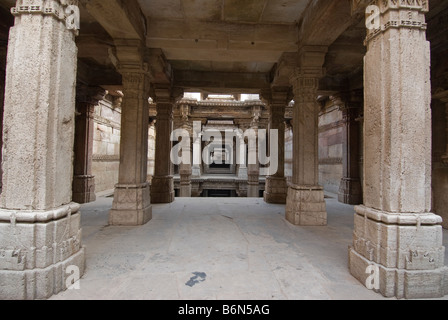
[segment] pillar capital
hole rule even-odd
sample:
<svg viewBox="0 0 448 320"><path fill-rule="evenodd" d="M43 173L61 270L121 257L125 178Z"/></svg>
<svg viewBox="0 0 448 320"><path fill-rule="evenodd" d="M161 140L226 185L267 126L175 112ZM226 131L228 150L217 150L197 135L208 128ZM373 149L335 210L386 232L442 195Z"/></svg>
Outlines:
<svg viewBox="0 0 448 320"><path fill-rule="evenodd" d="M65 24L67 29L72 31L76 35L78 35L78 31L80 26L78 0L16 0L16 6L11 8L11 12L16 18L20 18L26 15L40 15L54 18L55 20Z"/></svg>
<svg viewBox="0 0 448 320"><path fill-rule="evenodd" d="M98 86L91 86L83 84L78 83L76 87L76 102L81 103L83 103L95 106L99 103L99 101L103 100L107 93L107 91L102 88Z"/></svg>
<svg viewBox="0 0 448 320"><path fill-rule="evenodd" d="M323 71L318 73L318 69L311 73L308 73L306 69L300 68L296 68L291 74L290 78L290 82L293 88L294 98L295 102L315 102L317 98L317 92L319 88L319 80L323 75Z"/></svg>
<svg viewBox="0 0 448 320"><path fill-rule="evenodd" d="M425 33L427 29L425 15L429 10L429 1L421 0L423 1L407 1L385 0L376 0L371 4L376 7L377 12L372 9L371 18L368 18L367 23L371 23L371 27L368 27L368 31L365 43L367 45L379 35L385 33L394 28L395 30L404 28L409 29L413 29L417 31ZM378 15L378 23L375 27L374 15Z"/></svg>

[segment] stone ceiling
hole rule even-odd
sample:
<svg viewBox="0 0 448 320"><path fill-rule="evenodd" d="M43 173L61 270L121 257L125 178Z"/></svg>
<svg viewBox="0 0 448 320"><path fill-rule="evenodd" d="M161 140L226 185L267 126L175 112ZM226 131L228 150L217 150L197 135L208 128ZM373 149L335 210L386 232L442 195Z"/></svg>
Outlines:
<svg viewBox="0 0 448 320"><path fill-rule="evenodd" d="M142 10L148 21L148 28L147 45L152 48L162 48L167 58L176 69L207 71L242 72L269 72L280 57L283 52L297 52L297 36L296 25L308 4L308 0L193 0L139 0Z"/></svg>

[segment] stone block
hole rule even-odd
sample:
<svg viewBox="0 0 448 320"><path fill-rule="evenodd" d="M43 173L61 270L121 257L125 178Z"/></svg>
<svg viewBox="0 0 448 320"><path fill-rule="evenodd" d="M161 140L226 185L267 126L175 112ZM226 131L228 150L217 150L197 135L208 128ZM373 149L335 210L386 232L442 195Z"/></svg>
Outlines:
<svg viewBox="0 0 448 320"><path fill-rule="evenodd" d="M132 226L143 225L152 219L152 211L150 193L148 184L141 187L129 186L130 187L121 186L117 186L115 190L113 206L109 216L109 222L111 225L126 226Z"/></svg>
<svg viewBox="0 0 448 320"><path fill-rule="evenodd" d="M18 271L0 270L0 300L20 300L47 299L53 295L67 289L66 286L66 280L69 275L67 272L67 266L74 266L78 268L80 277L84 274L85 268L85 251L83 247L78 252L67 259L63 261L45 268L38 268L30 270Z"/></svg>
<svg viewBox="0 0 448 320"><path fill-rule="evenodd" d="M286 219L291 223L295 225L308 226L322 226L327 224L326 204L324 198L324 194L322 188L308 188L304 187L302 188L293 186L288 189L288 192L286 208Z"/></svg>

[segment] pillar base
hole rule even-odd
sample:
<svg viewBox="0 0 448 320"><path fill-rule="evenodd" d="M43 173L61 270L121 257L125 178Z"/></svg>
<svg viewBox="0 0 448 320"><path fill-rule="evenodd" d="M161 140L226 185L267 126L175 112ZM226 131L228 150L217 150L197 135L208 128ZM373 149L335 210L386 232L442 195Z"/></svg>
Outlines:
<svg viewBox="0 0 448 320"><path fill-rule="evenodd" d="M95 188L95 177L87 175L88 176L74 176L73 185L73 201L77 203L83 204L92 202L96 201Z"/></svg>
<svg viewBox="0 0 448 320"><path fill-rule="evenodd" d="M325 202L323 188L319 186L303 186L289 185L286 206L286 220L290 222L291 224L299 226L327 226L327 219L326 204Z"/></svg>
<svg viewBox="0 0 448 320"><path fill-rule="evenodd" d="M112 209L109 214L109 224L115 226L133 226L144 225L152 219L152 210L150 198L150 189L148 183L140 185L117 185L115 189L113 205Z"/></svg>
<svg viewBox="0 0 448 320"><path fill-rule="evenodd" d="M151 195L152 203L157 204L170 203L174 202L175 197L174 192L174 180L172 176L166 176L162 177L158 176L154 176L152 180L151 191Z"/></svg>
<svg viewBox="0 0 448 320"><path fill-rule="evenodd" d="M354 239L353 246L349 248L349 263L350 273L364 285L372 286L375 291L387 297L392 297L412 299L423 298L438 298L448 294L448 268L444 266L444 259L445 249L442 244L442 236L441 217L430 213L422 214L388 213L361 206L356 207ZM374 280L375 272L379 273L378 278ZM368 270L368 266L373 266Z"/></svg>
<svg viewBox="0 0 448 320"><path fill-rule="evenodd" d="M264 194L264 198L265 202L275 204L286 204L286 200L288 191L288 187L286 182L286 178L282 177L283 178L277 177L266 177L266 185Z"/></svg>
<svg viewBox="0 0 448 320"><path fill-rule="evenodd" d="M82 232L80 228L80 221L79 204L73 203L48 211L18 211L0 210L0 300L21 300L46 299L66 289L66 279L72 275L73 270L67 267L77 267L79 271L79 278L83 275L85 267L85 251L81 244Z"/></svg>
<svg viewBox="0 0 448 320"><path fill-rule="evenodd" d="M188 185L183 185L181 184L180 188L179 197L188 198L190 198L192 195L192 188L191 183Z"/></svg>
<svg viewBox="0 0 448 320"><path fill-rule="evenodd" d="M360 179L356 179L342 178L340 186L338 196L338 201L345 204L354 205L358 205L362 203L362 189Z"/></svg>
<svg viewBox="0 0 448 320"><path fill-rule="evenodd" d="M192 178L200 178L202 173L201 172L201 168L198 166L192 166L192 175L191 173Z"/></svg>

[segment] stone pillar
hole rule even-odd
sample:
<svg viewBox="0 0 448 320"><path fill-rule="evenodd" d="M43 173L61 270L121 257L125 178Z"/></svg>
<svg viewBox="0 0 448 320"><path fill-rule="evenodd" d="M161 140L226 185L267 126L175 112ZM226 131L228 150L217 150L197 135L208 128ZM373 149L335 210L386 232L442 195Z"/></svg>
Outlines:
<svg viewBox="0 0 448 320"><path fill-rule="evenodd" d="M202 163L202 134L198 134L196 138L193 142L193 158L192 173L192 177L196 178L200 178L202 174L202 169L201 171Z"/></svg>
<svg viewBox="0 0 448 320"><path fill-rule="evenodd" d="M4 101L5 85L6 63L6 52L7 47L5 46L0 46L0 192L1 194L2 186L2 176L3 172L1 164L2 162L2 148L3 140L2 136L3 130L3 123Z"/></svg>
<svg viewBox="0 0 448 320"><path fill-rule="evenodd" d="M278 91L272 90L271 94L270 109L270 118L269 126L271 130L278 130L278 171L273 175L266 178L266 185L264 195L264 199L267 203L286 204L286 200L288 188L285 176L285 120L285 112L288 101L288 90ZM275 157L276 155L270 155Z"/></svg>
<svg viewBox="0 0 448 320"><path fill-rule="evenodd" d="M253 107L253 119L250 128L254 132L256 136L255 143L248 143L248 149L249 161L247 167L248 180L247 193L247 198L259 198L259 186L260 182L259 179L260 171L258 157L258 151L257 144L258 138L259 120L261 116L261 111L260 107ZM255 161L250 161L251 157L255 159Z"/></svg>
<svg viewBox="0 0 448 320"><path fill-rule="evenodd" d="M430 101L431 97L430 64L430 47L425 36L425 14L428 10L428 1L410 2L377 1L381 10L380 21L381 29L369 31L366 41L367 52L365 59L365 90L364 205L356 207L354 238L353 245L349 250L349 265L351 274L362 283L388 297L409 298L436 298L448 293L448 270L444 265L445 249L442 244L442 219L430 212L431 206L431 122Z"/></svg>
<svg viewBox="0 0 448 320"><path fill-rule="evenodd" d="M291 76L291 83L293 86L295 103L293 113L293 175L292 182L289 186L287 199L286 212L286 219L291 223L295 225L308 226L323 226L327 224L327 214L323 188L319 186L318 173L318 124L319 108L317 102L317 92L320 78L322 75L322 66L325 56L326 48L316 47L311 47L301 52L302 60L302 67L294 71Z"/></svg>
<svg viewBox="0 0 448 320"><path fill-rule="evenodd" d="M360 143L359 139L360 131L360 124L358 120L359 113L362 107L363 101L362 93L352 92L349 96L345 97L345 102L341 101L340 104L343 115L343 120L344 124L343 131L343 177L340 184L338 198L339 202L352 205L358 205L362 203L362 191L359 166L359 149Z"/></svg>
<svg viewBox="0 0 448 320"><path fill-rule="evenodd" d="M179 197L191 197L192 193L192 187L191 183L192 173L192 168L191 164L186 164L182 163L179 165L180 181L180 190ZM183 150L186 152L190 152L191 154L191 146L190 149L188 147Z"/></svg>
<svg viewBox="0 0 448 320"><path fill-rule="evenodd" d="M446 91L444 91L435 95L434 98L439 100L443 103L445 104L446 108L445 114L446 120L446 139L447 143L445 151L446 152L442 155L441 160L445 165L448 165L448 90Z"/></svg>
<svg viewBox="0 0 448 320"><path fill-rule="evenodd" d="M182 119L182 129L188 132L190 137L190 144L186 145L185 146L183 151L190 155L190 163L183 163L183 162L179 165L180 183L180 188L179 197L191 197L192 193L192 187L191 183L192 173L192 158L191 153L192 155L191 144L191 138L193 134L193 127L189 120L190 114L190 106L181 104L180 108Z"/></svg>
<svg viewBox="0 0 448 320"><path fill-rule="evenodd" d="M173 110L174 100L171 96L171 90L167 88L160 88L156 87L155 94L155 101L157 105L156 140L155 161L155 173L152 181L151 190L152 203L172 203L174 200L174 182L171 170L170 154L172 145L170 137L172 132L173 124Z"/></svg>
<svg viewBox="0 0 448 320"><path fill-rule="evenodd" d="M247 148L245 143L244 134L241 129L237 130L236 139L238 139L239 143L239 144L235 147L239 149L237 151L239 155L239 162L237 170L237 176L239 180L247 180L248 178L247 157Z"/></svg>
<svg viewBox="0 0 448 320"><path fill-rule="evenodd" d="M135 226L145 224L152 219L152 209L150 201L150 189L147 178L148 137L149 115L149 75L142 60L139 61L141 45L140 41L116 41L118 57L122 66L119 70L123 77L123 93L121 127L119 179L115 189L113 206L109 216L110 225L127 226Z"/></svg>
<svg viewBox="0 0 448 320"><path fill-rule="evenodd" d="M95 179L92 175L92 162L95 106L104 98L106 92L102 88L96 87L91 87L81 84L77 86L76 101L76 107L77 111L75 123L75 138L74 153L75 157L74 166L73 195L73 201L81 204L96 201L95 190Z"/></svg>
<svg viewBox="0 0 448 320"><path fill-rule="evenodd" d="M67 7L67 1L20 0L12 10L16 23L10 31L4 107L4 125L3 190L0 200L0 299L46 299L72 285L66 279L73 273L83 276L85 263L85 253L81 243L81 237L79 205L72 202L73 156L77 51L75 40L76 30L66 23L65 15L47 14L47 6L53 8L54 12L64 13ZM77 5L77 1L70 1L70 4Z"/></svg>

